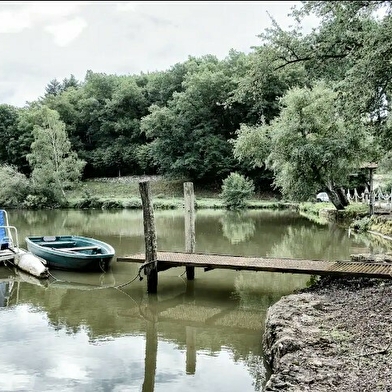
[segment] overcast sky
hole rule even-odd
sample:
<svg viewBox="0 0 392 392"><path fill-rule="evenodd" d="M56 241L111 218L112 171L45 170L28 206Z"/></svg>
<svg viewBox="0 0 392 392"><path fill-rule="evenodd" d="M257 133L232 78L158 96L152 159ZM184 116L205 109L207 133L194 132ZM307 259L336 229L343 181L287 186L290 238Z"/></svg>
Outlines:
<svg viewBox="0 0 392 392"><path fill-rule="evenodd" d="M269 14L285 29L293 22L287 17L292 6L299 3L294 1L196 1L144 1L140 2L102 1L92 2L72 1L22 2L0 1L0 102L16 106L24 106L27 101L33 101L44 95L47 84L54 79L61 81L72 74L82 82L88 70L108 74L129 75L169 69L172 65L186 61L189 56L215 55L220 59L226 58L231 48L249 54L251 47L260 44L259 34L272 24Z"/></svg>

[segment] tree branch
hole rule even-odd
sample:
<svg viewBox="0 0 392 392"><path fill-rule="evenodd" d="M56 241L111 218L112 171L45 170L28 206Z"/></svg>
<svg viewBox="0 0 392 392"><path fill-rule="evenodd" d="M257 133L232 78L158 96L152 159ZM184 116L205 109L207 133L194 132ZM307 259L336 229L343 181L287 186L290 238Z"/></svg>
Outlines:
<svg viewBox="0 0 392 392"><path fill-rule="evenodd" d="M313 59L317 59L321 60L330 59L332 58L339 59L343 58L347 56L347 54L342 54L340 55L337 54L333 55L325 55L317 57L308 56L308 57L293 59L295 60L287 60L284 58L280 57L280 59L286 61L286 63L274 68L274 70L278 70L283 68L287 66L288 65L299 62L308 61Z"/></svg>

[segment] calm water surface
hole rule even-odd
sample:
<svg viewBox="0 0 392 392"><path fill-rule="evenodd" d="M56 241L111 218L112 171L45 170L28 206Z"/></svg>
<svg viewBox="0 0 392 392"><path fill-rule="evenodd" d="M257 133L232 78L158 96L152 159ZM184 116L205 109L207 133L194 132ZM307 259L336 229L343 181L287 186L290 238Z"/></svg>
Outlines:
<svg viewBox="0 0 392 392"><path fill-rule="evenodd" d="M74 273L51 270L54 280L40 281L5 266L0 266L0 391L85 391L200 392L245 392L262 391L267 375L262 359L262 336L266 309L282 296L306 286L310 276L261 272L245 272L196 269L195 280L187 282L183 269L174 268L159 274L158 295L146 295L146 279L140 281L137 277L138 264L115 262L107 273ZM320 225L290 211L249 211L243 214L204 210L196 212L196 251L240 255L340 260L349 258L350 253L368 251L373 245L366 237L354 238L346 231L334 225ZM144 251L142 211L14 211L9 212L10 223L18 228L21 246L25 247L24 236L31 235L75 234L93 237L109 243L116 249L116 257ZM184 251L184 211L155 211L158 250Z"/></svg>

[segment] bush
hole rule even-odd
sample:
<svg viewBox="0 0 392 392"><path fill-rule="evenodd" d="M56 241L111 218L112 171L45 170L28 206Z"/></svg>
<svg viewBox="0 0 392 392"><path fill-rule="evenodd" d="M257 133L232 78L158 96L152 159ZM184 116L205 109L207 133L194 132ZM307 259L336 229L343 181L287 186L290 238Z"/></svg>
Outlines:
<svg viewBox="0 0 392 392"><path fill-rule="evenodd" d="M23 205L23 208L32 209L40 209L46 207L47 203L47 199L45 196L33 195L29 194L26 198L22 205Z"/></svg>
<svg viewBox="0 0 392 392"><path fill-rule="evenodd" d="M237 173L231 173L227 178L223 180L222 191L220 195L223 200L224 206L228 209L242 209L247 206L246 201L254 195L254 184L252 180L248 179L242 175Z"/></svg>
<svg viewBox="0 0 392 392"><path fill-rule="evenodd" d="M122 209L123 207L123 203L117 200L106 200L102 202L102 204L101 208L104 209Z"/></svg>
<svg viewBox="0 0 392 392"><path fill-rule="evenodd" d="M0 205L6 208L9 207L19 207L23 202L26 198L30 191L30 185L29 181L24 174L20 173L16 168L10 165L0 165L0 179L1 183L0 194Z"/></svg>
<svg viewBox="0 0 392 392"><path fill-rule="evenodd" d="M367 232L369 229L371 225L372 221L370 217L362 217L364 218L354 220L351 224L350 227L352 229L356 232L360 233Z"/></svg>
<svg viewBox="0 0 392 392"><path fill-rule="evenodd" d="M132 197L124 203L124 208L131 209L138 209L142 208L142 204L141 199L134 197Z"/></svg>

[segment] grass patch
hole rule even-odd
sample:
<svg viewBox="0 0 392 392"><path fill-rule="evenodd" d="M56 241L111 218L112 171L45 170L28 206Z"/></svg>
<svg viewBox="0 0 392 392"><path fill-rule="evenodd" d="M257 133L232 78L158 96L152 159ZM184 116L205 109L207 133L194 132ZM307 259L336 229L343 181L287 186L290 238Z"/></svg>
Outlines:
<svg viewBox="0 0 392 392"><path fill-rule="evenodd" d="M139 188L139 182L145 180L150 181L150 190L154 208L159 209L168 209L183 208L184 204L184 179L172 180L159 176L129 176L131 177L111 178L105 178L83 181L78 188L67 192L68 208L99 208L108 209L121 208L140 209L142 206ZM222 198L220 197L221 189L213 189L204 187L201 185L194 185L195 199L195 208L206 209L221 209L225 208ZM247 208L252 209L260 209L264 208L273 209L281 209L285 208L296 207L296 204L281 202L272 194L255 194L253 198L247 202Z"/></svg>
<svg viewBox="0 0 392 392"><path fill-rule="evenodd" d="M387 236L392 236L392 219L388 216L373 216L370 220L367 227L368 230L377 232Z"/></svg>

